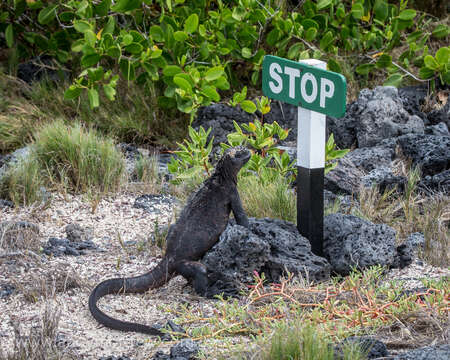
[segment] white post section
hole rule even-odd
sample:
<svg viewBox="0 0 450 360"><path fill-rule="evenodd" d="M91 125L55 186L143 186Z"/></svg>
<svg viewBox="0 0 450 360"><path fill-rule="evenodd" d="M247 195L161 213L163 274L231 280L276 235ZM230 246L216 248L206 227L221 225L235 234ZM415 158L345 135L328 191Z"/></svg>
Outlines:
<svg viewBox="0 0 450 360"><path fill-rule="evenodd" d="M326 115L310 110L305 109L300 106L298 108L298 125L297 148L297 166L309 169L325 168L325 143ZM301 74L302 80L300 85L305 101L311 100L311 102L315 100L320 86L317 82L314 77L307 74ZM326 70L327 63L316 59L301 60L300 62L304 64ZM310 94L305 90L310 88Z"/></svg>

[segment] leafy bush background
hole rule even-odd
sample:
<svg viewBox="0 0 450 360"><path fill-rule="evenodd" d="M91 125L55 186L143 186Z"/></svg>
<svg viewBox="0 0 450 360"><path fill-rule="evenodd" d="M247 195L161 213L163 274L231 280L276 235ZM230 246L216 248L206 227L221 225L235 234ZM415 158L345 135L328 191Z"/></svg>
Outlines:
<svg viewBox="0 0 450 360"><path fill-rule="evenodd" d="M291 59L319 58L327 61L330 70L343 73L350 82L375 79L379 82L397 86L409 79L437 79L442 83L450 84L450 59L448 18L441 21L431 15L408 8L408 1L366 0L322 0L301 2L301 6L282 0L234 0L230 1L184 0L69 0L5 0L0 7L0 33L6 46L12 49L16 59L26 59L36 55L47 54L57 59L63 67L72 69L75 80L65 93L65 99L77 99L83 92L87 93L91 109L99 106L103 95L113 102L119 76L142 85L155 98L160 109L174 108L194 116L197 107L228 98L246 84L251 84L259 90L261 65L264 54L272 54ZM240 99L241 106L249 112L255 108L248 99Z"/></svg>

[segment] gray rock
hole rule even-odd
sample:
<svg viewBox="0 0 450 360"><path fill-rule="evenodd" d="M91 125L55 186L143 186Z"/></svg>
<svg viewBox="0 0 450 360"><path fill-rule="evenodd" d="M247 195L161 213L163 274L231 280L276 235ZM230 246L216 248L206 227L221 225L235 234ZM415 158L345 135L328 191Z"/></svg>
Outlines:
<svg viewBox="0 0 450 360"><path fill-rule="evenodd" d="M235 131L233 124L233 120L239 124L246 123L253 121L255 116L247 113L238 107L232 107L228 105L219 103L200 108L197 113L197 117L194 121L192 125L196 130L201 126L206 130L211 127L212 129L210 137L214 136L213 143L213 147L217 147L222 142L226 143L228 134Z"/></svg>
<svg viewBox="0 0 450 360"><path fill-rule="evenodd" d="M67 237L67 239L71 242L80 242L92 240L92 229L90 228L82 228L79 224L75 223L72 223L67 225L65 229Z"/></svg>
<svg viewBox="0 0 450 360"><path fill-rule="evenodd" d="M428 92L427 87L419 85L420 86L409 86L398 89L398 93L399 97L402 102L404 108L408 113L412 115L416 115L423 119L426 122L428 122L427 115L421 110Z"/></svg>
<svg viewBox="0 0 450 360"><path fill-rule="evenodd" d="M441 192L446 195L450 195L450 169L432 176L428 175L422 178L418 185L420 189L424 190L427 193L437 192Z"/></svg>
<svg viewBox="0 0 450 360"><path fill-rule="evenodd" d="M85 250L102 251L90 240L86 241L72 242L67 239L61 239L51 237L48 241L43 247L43 251L46 255L59 256L69 255L74 256L78 256L86 254Z"/></svg>
<svg viewBox="0 0 450 360"><path fill-rule="evenodd" d="M345 158L351 161L355 166L368 172L380 167L389 167L392 161L395 157L395 146L392 144L383 145L371 147L365 147L356 149L346 154Z"/></svg>
<svg viewBox="0 0 450 360"><path fill-rule="evenodd" d="M413 163L421 166L423 175L434 175L449 169L450 167L450 137L446 136L424 135L426 134L418 135L409 134L397 138L396 141L405 156L412 159Z"/></svg>
<svg viewBox="0 0 450 360"><path fill-rule="evenodd" d="M58 82L69 79L70 75L70 72L62 69L58 62L54 59L47 55L35 57L27 62L19 64L17 70L17 77L29 84L46 79L53 81Z"/></svg>
<svg viewBox="0 0 450 360"><path fill-rule="evenodd" d="M127 356L121 355L123 356L115 356L111 355L113 356L102 357L98 359L101 360L133 360Z"/></svg>
<svg viewBox="0 0 450 360"><path fill-rule="evenodd" d="M443 108L438 110L434 110L427 114L428 120L430 124L434 125L438 124L442 122L446 124L449 129L450 129L450 102L448 99L446 104Z"/></svg>
<svg viewBox="0 0 450 360"><path fill-rule="evenodd" d="M29 146L26 147L22 148L21 148L3 157L0 163L0 179L4 176L9 167L15 164L19 161L26 158L28 155L29 157L30 151L31 151Z"/></svg>
<svg viewBox="0 0 450 360"><path fill-rule="evenodd" d="M405 185L407 181L406 177L394 175L391 169L383 166L372 170L368 174L364 176L361 180L362 185L368 188L373 186L377 186L382 193L387 189L391 189L395 188L403 191Z"/></svg>
<svg viewBox="0 0 450 360"><path fill-rule="evenodd" d="M328 262L324 259L313 254L308 240L300 235L295 225L288 222L276 219L261 219L249 218L250 229L230 223L222 234L218 243L206 254L202 260L208 270L211 279L234 279L236 284L253 282L254 271L265 274L268 281L274 282L279 281L280 277L288 272L295 274L300 274L314 281L320 281L328 279L330 270Z"/></svg>
<svg viewBox="0 0 450 360"><path fill-rule="evenodd" d="M361 179L366 175L365 172L360 169L358 169L352 161L344 157L344 158L338 160L338 164L335 169L327 173L324 178L324 188L334 193L340 193L350 195L358 193L361 183Z"/></svg>
<svg viewBox="0 0 450 360"><path fill-rule="evenodd" d="M337 273L343 275L347 275L353 267L360 269L364 269L373 265L391 266L395 263L396 249L395 244L396 238L396 234L395 230L384 224L374 224L368 221L352 215L346 215L338 213L328 215L324 219L324 253L331 265L332 270Z"/></svg>
<svg viewBox="0 0 450 360"><path fill-rule="evenodd" d="M0 199L0 209L8 207L10 208L14 208L14 203L11 201L3 199Z"/></svg>
<svg viewBox="0 0 450 360"><path fill-rule="evenodd" d="M450 136L450 134L449 130L447 126L444 122L440 122L439 124L433 125L430 126L425 129L425 133L428 134L439 136Z"/></svg>
<svg viewBox="0 0 450 360"><path fill-rule="evenodd" d="M412 350L394 357L393 360L446 360L450 359L450 344L443 344L445 345L440 345L424 347L417 349Z"/></svg>
<svg viewBox="0 0 450 360"><path fill-rule="evenodd" d="M367 355L366 359L374 359L389 356L389 353L384 343L370 336L352 336L343 340L340 344L335 347L335 359L343 359L343 345L358 345L361 350Z"/></svg>
<svg viewBox="0 0 450 360"><path fill-rule="evenodd" d="M5 284L0 284L0 299L6 298L7 297L11 295L15 291L15 287L12 285L7 283Z"/></svg>
<svg viewBox="0 0 450 360"><path fill-rule="evenodd" d="M405 242L413 251L423 250L425 246L425 238L423 234L419 232L417 232L409 235Z"/></svg>
<svg viewBox="0 0 450 360"><path fill-rule="evenodd" d="M328 190L324 190L324 207L327 208L332 208L334 207L336 202L338 203L338 208L337 206L336 212L344 212L350 209L351 207L355 205L355 202L352 196L348 195L338 195Z"/></svg>
<svg viewBox="0 0 450 360"><path fill-rule="evenodd" d="M197 343L190 339L185 339L176 344L172 347L171 346L170 353L171 359L181 358L182 359L194 359L195 357L199 351L199 347Z"/></svg>
<svg viewBox="0 0 450 360"><path fill-rule="evenodd" d="M424 134L424 124L422 119L416 115L411 115L405 110L397 89L393 87L388 86L386 87L377 87L373 90L365 89L361 90L358 99L353 103L348 106L346 114L343 118L339 119L328 118L328 131L334 133L336 144L342 148L349 148L355 144L359 147L368 147L376 145L384 139L411 133L420 134Z"/></svg>

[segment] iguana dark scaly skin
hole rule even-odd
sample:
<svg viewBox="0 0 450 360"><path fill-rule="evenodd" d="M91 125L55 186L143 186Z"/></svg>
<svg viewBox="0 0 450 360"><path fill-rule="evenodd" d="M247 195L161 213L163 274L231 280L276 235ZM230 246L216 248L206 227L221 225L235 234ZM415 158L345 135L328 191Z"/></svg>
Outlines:
<svg viewBox="0 0 450 360"><path fill-rule="evenodd" d="M250 151L243 147L234 147L227 150L217 164L213 173L191 197L182 211L176 223L170 227L167 235L165 256L155 268L143 275L127 278L118 278L106 280L97 285L90 295L89 300L89 309L94 318L100 323L107 327L117 330L139 332L151 335L163 336L163 333L154 327L115 319L102 312L97 306L97 300L108 294L127 293L142 293L161 286L177 275L181 275L191 282L197 293L204 294L209 283L205 266L198 261L216 244L227 225L230 213L232 210L237 223L248 228L248 219L243 209L237 188L237 174L242 167L249 159L251 155Z"/></svg>

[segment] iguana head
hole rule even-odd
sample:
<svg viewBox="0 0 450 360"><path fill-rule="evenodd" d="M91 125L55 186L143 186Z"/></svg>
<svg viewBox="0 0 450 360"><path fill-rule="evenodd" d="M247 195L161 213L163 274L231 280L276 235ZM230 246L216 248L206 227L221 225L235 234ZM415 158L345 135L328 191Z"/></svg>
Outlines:
<svg viewBox="0 0 450 360"><path fill-rule="evenodd" d="M226 150L216 166L215 173L229 179L231 178L235 183L236 181L238 172L247 162L251 156L251 152L246 148L242 146L236 146L238 147L233 147Z"/></svg>

